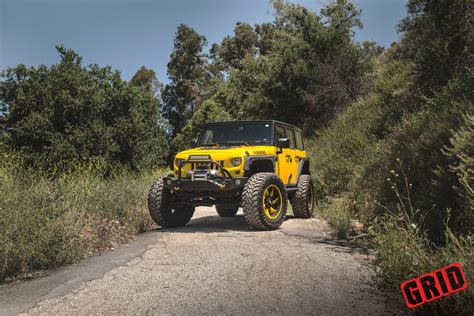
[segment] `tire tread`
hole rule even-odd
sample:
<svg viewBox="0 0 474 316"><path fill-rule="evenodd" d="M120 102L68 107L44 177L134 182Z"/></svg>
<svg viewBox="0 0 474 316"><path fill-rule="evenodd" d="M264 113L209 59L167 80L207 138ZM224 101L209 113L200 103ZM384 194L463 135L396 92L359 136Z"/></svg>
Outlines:
<svg viewBox="0 0 474 316"><path fill-rule="evenodd" d="M295 217L304 218L308 218L312 217L313 213L308 207L308 196L311 184L311 177L308 175L301 175L298 181L297 187L297 191L292 195L290 200L293 210Z"/></svg>
<svg viewBox="0 0 474 316"><path fill-rule="evenodd" d="M242 195L242 205L245 219L249 226L255 229L262 230L273 230L278 228L281 224L286 216L286 209L287 197L286 192L280 178L275 173L257 173L249 179L244 188ZM263 213L261 202L264 186L268 181L274 181L279 185L282 192L283 202L283 206L281 219L277 222L269 221Z"/></svg>
<svg viewBox="0 0 474 316"><path fill-rule="evenodd" d="M186 225L191 219L193 215L194 211L194 207L188 209L184 209L180 210L178 214L171 216L166 217L164 214L169 208L168 204L169 196L171 193L168 189L164 187L162 177L154 182L149 191L147 200L149 213L155 223L161 226L169 228L176 227L180 227Z"/></svg>

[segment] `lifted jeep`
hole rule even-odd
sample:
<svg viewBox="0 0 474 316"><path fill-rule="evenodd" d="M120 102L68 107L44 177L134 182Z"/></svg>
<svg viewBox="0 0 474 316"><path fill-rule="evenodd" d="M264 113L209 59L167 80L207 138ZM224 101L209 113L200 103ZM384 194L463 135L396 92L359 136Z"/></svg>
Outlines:
<svg viewBox="0 0 474 316"><path fill-rule="evenodd" d="M151 186L148 197L148 206L150 215L157 224L166 227L176 227L183 226L191 220L196 206L215 206L219 215L225 217L235 216L239 207L243 208L245 220L253 229L268 230L277 229L285 219L288 199L291 203L294 215L301 218L308 218L312 216L314 208L314 191L309 168L309 160L305 152L301 131L297 127L277 121L237 121L211 123L204 125L195 148L177 153L172 164L173 174L159 179Z"/></svg>

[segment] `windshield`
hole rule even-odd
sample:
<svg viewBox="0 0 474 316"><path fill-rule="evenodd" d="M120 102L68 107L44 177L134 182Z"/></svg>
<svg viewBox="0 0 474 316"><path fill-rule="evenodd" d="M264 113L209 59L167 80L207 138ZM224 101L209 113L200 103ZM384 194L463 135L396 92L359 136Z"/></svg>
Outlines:
<svg viewBox="0 0 474 316"><path fill-rule="evenodd" d="M205 126L199 140L199 145L229 145L234 144L238 145L253 144L251 145L260 144L271 144L271 123L259 122L242 122L236 123L228 122L230 123L214 124Z"/></svg>

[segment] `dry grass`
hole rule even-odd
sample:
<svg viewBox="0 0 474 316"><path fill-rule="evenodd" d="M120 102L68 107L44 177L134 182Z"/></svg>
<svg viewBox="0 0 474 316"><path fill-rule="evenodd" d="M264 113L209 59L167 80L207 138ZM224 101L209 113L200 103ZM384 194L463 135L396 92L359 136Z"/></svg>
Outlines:
<svg viewBox="0 0 474 316"><path fill-rule="evenodd" d="M146 195L149 185L161 172L151 172L138 175L122 171L116 171L106 178L103 177L104 165L99 161L91 162L77 167L72 171L51 176L41 172L25 169L20 156L9 153L2 153L2 164L0 168L0 230L0 280L24 276L34 271L73 262L83 257L115 246L130 239L132 235L145 230L153 224L146 211Z"/></svg>

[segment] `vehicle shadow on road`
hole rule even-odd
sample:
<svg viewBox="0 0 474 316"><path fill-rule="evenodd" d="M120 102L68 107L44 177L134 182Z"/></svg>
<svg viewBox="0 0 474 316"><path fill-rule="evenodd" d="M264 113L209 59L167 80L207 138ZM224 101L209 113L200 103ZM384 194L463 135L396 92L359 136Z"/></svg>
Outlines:
<svg viewBox="0 0 474 316"><path fill-rule="evenodd" d="M199 217L191 220L186 226L178 228L166 228L160 227L153 230L156 231L164 231L168 232L189 233L198 233L196 232L204 233L235 232L243 232L264 233L269 231L254 230L250 228L242 214L239 214L233 217L226 218L215 215ZM290 215L284 220L286 221L294 219L294 217Z"/></svg>
<svg viewBox="0 0 474 316"><path fill-rule="evenodd" d="M226 218L215 215L203 216L192 219L186 226L177 228L169 228L159 227L153 230L156 232L181 233L214 233L237 232L246 232L258 234L269 233L269 231L264 231L251 229L246 222L243 214L239 214L234 217ZM327 234L322 233L318 231L315 234L316 227L304 227L298 226L290 228L283 227L278 230L288 235L296 237L300 237L311 243L323 245L336 252L353 254L354 253L368 255L372 254L371 249L366 245L357 242L332 238ZM284 221L300 220L293 216L289 215Z"/></svg>
<svg viewBox="0 0 474 316"><path fill-rule="evenodd" d="M186 226L178 228L167 228L159 227L153 231L161 231L183 233L214 233L234 231L245 232L259 232L259 231L251 229L246 222L243 215L237 215L234 217L229 218L225 218L218 216L209 216L199 217L191 220Z"/></svg>

